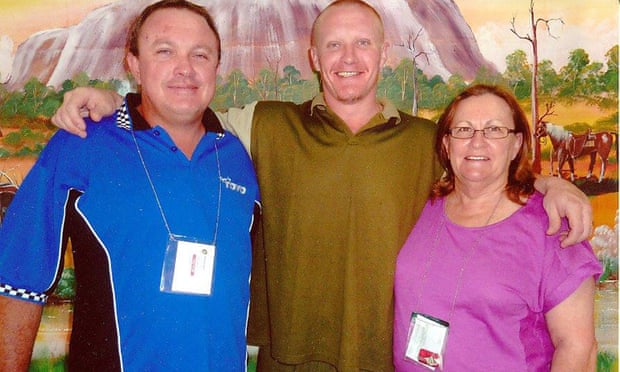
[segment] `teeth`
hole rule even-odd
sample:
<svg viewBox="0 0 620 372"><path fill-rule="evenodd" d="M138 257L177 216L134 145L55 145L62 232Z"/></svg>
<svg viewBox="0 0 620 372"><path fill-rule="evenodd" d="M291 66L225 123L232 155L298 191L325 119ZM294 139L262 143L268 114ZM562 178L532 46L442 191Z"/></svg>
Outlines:
<svg viewBox="0 0 620 372"><path fill-rule="evenodd" d="M472 160L485 160L488 158L481 156L470 156L465 159Z"/></svg>
<svg viewBox="0 0 620 372"><path fill-rule="evenodd" d="M358 75L358 73L356 72L340 72L336 75L343 77L349 77Z"/></svg>

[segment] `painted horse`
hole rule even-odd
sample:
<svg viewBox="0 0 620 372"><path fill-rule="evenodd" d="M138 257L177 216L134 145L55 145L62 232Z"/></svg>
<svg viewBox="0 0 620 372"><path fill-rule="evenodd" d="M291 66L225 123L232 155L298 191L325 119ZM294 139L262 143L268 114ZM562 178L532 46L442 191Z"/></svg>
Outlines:
<svg viewBox="0 0 620 372"><path fill-rule="evenodd" d="M552 149L550 155L550 169L552 175L556 169L559 178L561 173L564 163L568 162L570 170L570 177L571 181L575 181L574 160L582 156L590 155L590 162L586 178L588 179L592 176L597 154L601 161L601 169L598 182L602 182L606 168L608 159L615 137L616 147L618 147L617 132L600 132L592 133L590 129L586 133L580 134L574 134L560 126L543 120L536 129L535 135L538 140L548 135L552 143ZM557 168L553 169L553 160L557 160ZM616 148L616 154L619 152Z"/></svg>

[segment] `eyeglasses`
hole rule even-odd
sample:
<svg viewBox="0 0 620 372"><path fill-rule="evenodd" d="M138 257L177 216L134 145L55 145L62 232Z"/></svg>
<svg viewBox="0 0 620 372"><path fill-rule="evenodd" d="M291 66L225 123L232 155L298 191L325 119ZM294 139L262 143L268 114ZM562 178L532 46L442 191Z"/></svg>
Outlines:
<svg viewBox="0 0 620 372"><path fill-rule="evenodd" d="M470 127L455 127L448 130L449 135L454 138L461 139L468 139L473 138L476 132L482 132L485 138L490 139L502 139L507 137L510 133L514 133L517 131L506 127L498 126L491 126L480 130L477 130Z"/></svg>

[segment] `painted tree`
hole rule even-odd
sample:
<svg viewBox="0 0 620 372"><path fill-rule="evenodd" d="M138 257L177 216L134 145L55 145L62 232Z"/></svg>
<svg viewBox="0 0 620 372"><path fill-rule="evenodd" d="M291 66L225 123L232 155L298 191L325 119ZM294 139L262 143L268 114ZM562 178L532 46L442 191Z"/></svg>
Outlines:
<svg viewBox="0 0 620 372"><path fill-rule="evenodd" d="M526 52L522 50L516 50L505 58L506 64L506 69L503 75L507 82L518 99L522 99L528 96L531 92L532 71L528 62Z"/></svg>
<svg viewBox="0 0 620 372"><path fill-rule="evenodd" d="M281 80L280 87L281 85L280 94L280 99L285 101L289 101L293 100L295 93L296 88L302 83L301 73L294 65L288 65L283 68L283 76Z"/></svg>
<svg viewBox="0 0 620 372"><path fill-rule="evenodd" d="M381 71L381 77L378 82L378 95L382 97L389 98L389 88L393 86L393 85L389 83L393 80L394 72L393 68L389 66L384 66Z"/></svg>
<svg viewBox="0 0 620 372"><path fill-rule="evenodd" d="M275 73L270 69L263 68L259 72L252 85L254 86L260 96L260 100L267 100L271 98L270 95L271 91L275 93L275 84L274 77Z"/></svg>
<svg viewBox="0 0 620 372"><path fill-rule="evenodd" d="M399 94L397 100L404 103L407 99L408 89L411 94L410 95L411 97L415 96L413 90L416 84L413 84L414 87L411 87L409 81L414 80L413 73L413 68L411 60L407 59L402 59L399 63L394 70L394 76L397 82L398 86L398 90Z"/></svg>
<svg viewBox="0 0 620 372"><path fill-rule="evenodd" d="M282 55L278 41L277 34L273 26L274 25L270 25L267 31L269 43L269 46L265 47L266 60L270 69L274 72L273 77L273 82L275 97L276 101L280 98L279 85L279 67L282 60Z"/></svg>
<svg viewBox="0 0 620 372"><path fill-rule="evenodd" d="M553 67L553 64L551 60L544 60L539 63L538 70L539 94L546 95L550 95L555 93L559 88L562 82L561 76L557 73Z"/></svg>
<svg viewBox="0 0 620 372"><path fill-rule="evenodd" d="M550 24L557 22L564 24L562 18L536 18L534 10L534 0L530 0L529 14L530 16L530 33L522 34L516 31L515 21L515 17L512 18L510 31L520 39L528 41L532 48L532 60L531 95L532 106L531 113L531 124L533 127L532 133L535 133L540 121L539 112L538 89L538 40L537 33L539 25L544 25L552 39L556 37L551 33ZM539 173L541 169L541 161L540 156L541 152L541 148L540 144L532 134L532 140L534 144L534 152L532 158L533 167L534 171Z"/></svg>
<svg viewBox="0 0 620 372"><path fill-rule="evenodd" d="M259 99L259 95L256 91L250 84L246 77L241 70L235 69L228 76L224 84L218 90L218 94L221 94L226 98L224 103L226 107L240 107L249 102Z"/></svg>
<svg viewBox="0 0 620 372"><path fill-rule="evenodd" d="M618 70L619 72L618 63L618 44L609 49L605 55L606 59L607 70L602 77L606 92L613 93L616 97L618 94Z"/></svg>
<svg viewBox="0 0 620 372"><path fill-rule="evenodd" d="M590 59L588 54L584 49L580 48L570 52L569 59L567 65L561 68L560 73L562 75L564 82L560 94L565 97L578 96L583 96L586 91L585 84L588 73L588 67L590 64Z"/></svg>
<svg viewBox="0 0 620 372"><path fill-rule="evenodd" d="M411 56L411 60L413 65L412 82L413 87L412 110L412 115L416 116L418 112L419 104L419 90L417 86L418 83L417 74L418 59L424 57L426 60L427 64L429 63L428 56L425 51L418 51L415 45L421 34L423 30L421 28L415 35L412 33L409 34L406 43L396 44L398 46L405 47L409 52ZM405 90L403 89L403 95Z"/></svg>
<svg viewBox="0 0 620 372"><path fill-rule="evenodd" d="M532 90L532 71L529 63L527 59L527 54L522 50L519 49L506 56L506 69L503 75L506 82L514 94L518 99L523 99L530 95Z"/></svg>
<svg viewBox="0 0 620 372"><path fill-rule="evenodd" d="M9 94L9 91L4 83L0 83L0 108L4 102L7 98Z"/></svg>
<svg viewBox="0 0 620 372"><path fill-rule="evenodd" d="M288 86L293 86L293 85L298 83L301 77L301 73L296 67L291 65L286 65L283 70L284 76L285 81Z"/></svg>

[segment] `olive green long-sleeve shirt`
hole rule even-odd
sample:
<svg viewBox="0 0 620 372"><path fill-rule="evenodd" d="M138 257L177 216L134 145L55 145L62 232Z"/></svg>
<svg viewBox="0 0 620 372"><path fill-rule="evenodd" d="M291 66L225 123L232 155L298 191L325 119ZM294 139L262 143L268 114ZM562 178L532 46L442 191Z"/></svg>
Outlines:
<svg viewBox="0 0 620 372"><path fill-rule="evenodd" d="M285 102L260 102L243 111L232 109L228 114L229 129L240 137L250 152L256 167L263 204L262 239L255 247L253 266L251 307L248 339L250 344L261 345L271 344L272 357L283 363L300 365L310 361L324 362L342 371L392 371L393 276L396 256L422 210L432 184L441 174L433 149L436 124L397 111L393 105L385 102L383 112L378 114L358 133L353 134L342 120L327 108L320 95L313 100L299 105Z"/></svg>

